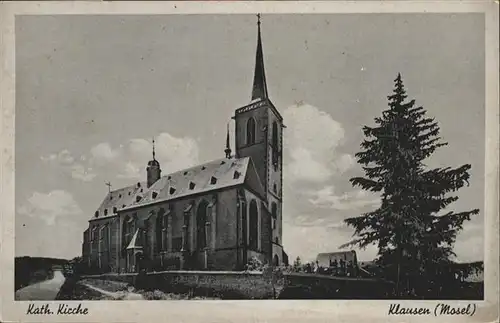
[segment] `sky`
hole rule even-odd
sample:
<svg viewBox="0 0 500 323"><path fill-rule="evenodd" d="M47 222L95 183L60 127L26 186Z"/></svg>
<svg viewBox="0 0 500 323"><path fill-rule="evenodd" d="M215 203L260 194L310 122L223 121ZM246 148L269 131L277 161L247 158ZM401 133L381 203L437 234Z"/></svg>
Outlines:
<svg viewBox="0 0 500 323"><path fill-rule="evenodd" d="M226 125L236 109L250 103L256 43L256 17L252 15L157 15L153 16L17 16L16 21L16 223L15 231L16 257L25 255L70 258L81 255L82 234L108 190L107 181L116 189L145 179L147 162L151 157L151 141L154 136L157 143L157 157L165 174L224 156ZM371 125L387 106L387 96L391 94L394 78L401 73L409 97L417 100L440 125L442 138L449 143L425 162L430 167L472 165L470 185L458 191L459 199L448 210L464 211L479 208L480 214L464 225L455 245L458 262L483 260L484 212L484 152L485 85L484 18L478 14L355 14L305 15L262 15L262 35L269 96L284 118L284 167L283 246L291 259L313 260L318 253L338 251L340 246L352 239L353 229L343 224L344 219L375 209L379 202L375 196L350 185L349 179L363 174L354 157L363 139L362 125ZM359 260L372 260L376 255L376 247L357 250Z"/></svg>

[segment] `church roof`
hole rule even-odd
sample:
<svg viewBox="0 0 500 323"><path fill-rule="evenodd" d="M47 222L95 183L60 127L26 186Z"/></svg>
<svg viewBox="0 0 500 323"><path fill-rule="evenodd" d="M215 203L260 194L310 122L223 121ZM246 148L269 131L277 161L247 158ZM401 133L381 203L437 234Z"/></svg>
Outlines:
<svg viewBox="0 0 500 323"><path fill-rule="evenodd" d="M163 176L148 189L144 182L113 191L108 194L98 210L99 214L98 218L104 217L104 209L108 208L107 217L116 214L112 211L114 207L117 211L175 199L244 184L247 180L248 185L264 197L264 190L250 157L243 158L219 159L169 174Z"/></svg>
<svg viewBox="0 0 500 323"><path fill-rule="evenodd" d="M137 196L142 196L143 193L148 190L146 182L138 182L138 183L109 192L97 210L93 217L94 218L98 218L110 216L117 213L120 210L132 204L136 201Z"/></svg>

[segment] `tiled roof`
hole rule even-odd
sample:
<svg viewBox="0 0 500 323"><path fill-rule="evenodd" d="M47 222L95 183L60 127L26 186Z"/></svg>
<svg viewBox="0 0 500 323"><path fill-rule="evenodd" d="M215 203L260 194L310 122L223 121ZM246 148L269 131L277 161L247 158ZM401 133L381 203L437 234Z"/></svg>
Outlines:
<svg viewBox="0 0 500 323"><path fill-rule="evenodd" d="M245 181L245 177L249 162L249 158L242 158L240 159L222 159L213 161L187 169L166 175L161 178L151 186L140 201L135 201L131 206L146 204L159 201L164 201L195 194L215 190L222 188L241 184Z"/></svg>
<svg viewBox="0 0 500 323"><path fill-rule="evenodd" d="M139 182L139 183L112 191L107 194L105 198L96 212L93 216L93 218L98 218L110 216L117 213L115 212L133 204L136 200L136 196L141 196L148 190L146 182Z"/></svg>
<svg viewBox="0 0 500 323"><path fill-rule="evenodd" d="M242 184L245 182L247 172L251 163L249 157L242 158L222 159L212 161L186 169L169 174L163 176L149 188L146 187L146 183L143 182L117 190L111 192L107 196L99 208L99 217L104 216L104 209L108 207L108 216L112 215L113 207L117 207L117 211L129 208L178 198L211 191Z"/></svg>

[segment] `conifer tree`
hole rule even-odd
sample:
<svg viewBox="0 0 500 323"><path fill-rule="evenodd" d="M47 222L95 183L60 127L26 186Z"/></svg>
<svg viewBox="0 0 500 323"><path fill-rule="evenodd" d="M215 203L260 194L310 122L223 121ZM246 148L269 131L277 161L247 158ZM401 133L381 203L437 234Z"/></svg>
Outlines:
<svg viewBox="0 0 500 323"><path fill-rule="evenodd" d="M386 276L396 282L399 295L410 292L425 293L431 284L439 281L443 278L442 269L450 263L453 255L453 244L465 221L470 220L471 216L479 213L478 209L463 212L443 211L452 203L458 199L453 193L468 183L471 165L467 164L456 168L451 167L427 169L425 162L438 148L446 145L439 136L440 130L436 121L426 116L426 111L421 107L415 105L415 100L408 101L400 73L397 75L393 94L388 97L388 109L382 112L382 116L375 118L375 127L363 126L365 138L361 145L362 151L355 155L359 164L363 167L365 177L355 177L350 180L352 185L380 194L381 202L379 209L358 216L346 219L346 223L354 228L356 238L346 244L363 248L374 243L378 246L377 262L384 270ZM418 291L419 287L426 291Z"/></svg>

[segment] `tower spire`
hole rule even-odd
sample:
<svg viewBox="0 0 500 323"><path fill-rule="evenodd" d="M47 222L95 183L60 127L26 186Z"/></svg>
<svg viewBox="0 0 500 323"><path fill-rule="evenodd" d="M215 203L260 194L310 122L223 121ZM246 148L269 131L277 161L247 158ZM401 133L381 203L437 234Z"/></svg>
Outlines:
<svg viewBox="0 0 500 323"><path fill-rule="evenodd" d="M152 152L153 160L157 160L155 158L155 141L153 137L152 142Z"/></svg>
<svg viewBox="0 0 500 323"><path fill-rule="evenodd" d="M224 151L227 159L231 158L230 138L229 133L229 123L227 123L227 128L226 143L226 147Z"/></svg>
<svg viewBox="0 0 500 323"><path fill-rule="evenodd" d="M261 34L261 14L257 14L258 22L257 20L258 34L256 56L254 76L253 86L252 93L252 100L259 99L267 99L268 95L264 64L262 45Z"/></svg>
<svg viewBox="0 0 500 323"><path fill-rule="evenodd" d="M147 171L147 186L148 188L152 186L161 176L161 171L160 164L156 159L155 143L155 139L153 137L152 142L152 160L149 161L146 169Z"/></svg>

